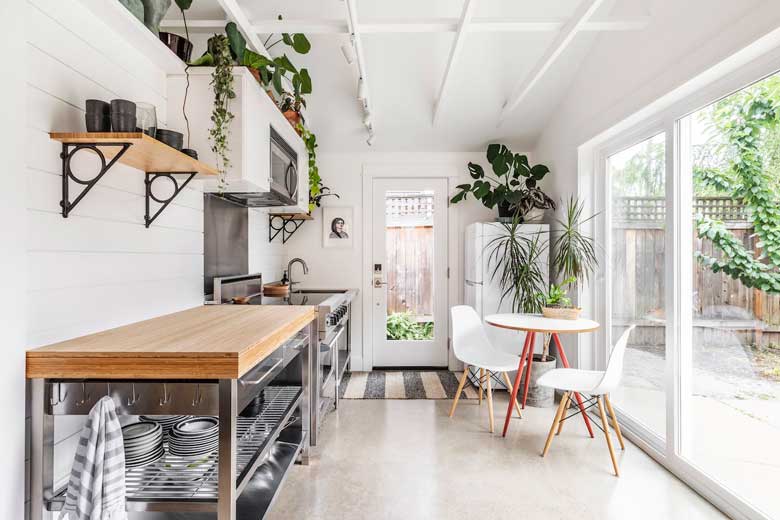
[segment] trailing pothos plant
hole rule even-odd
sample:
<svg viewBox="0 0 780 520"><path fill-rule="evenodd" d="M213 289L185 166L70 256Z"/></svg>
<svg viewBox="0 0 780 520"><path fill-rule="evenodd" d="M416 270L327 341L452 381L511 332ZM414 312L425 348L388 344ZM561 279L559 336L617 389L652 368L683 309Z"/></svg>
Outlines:
<svg viewBox="0 0 780 520"><path fill-rule="evenodd" d="M332 193L330 188L324 185L323 181L319 173L316 158L316 147L317 149L316 135L310 132L302 123L298 123L297 128L306 146L308 154L309 180L309 214L313 211L315 207L321 207L322 200L326 197L333 196L340 198L338 194Z"/></svg>
<svg viewBox="0 0 780 520"><path fill-rule="evenodd" d="M491 166L494 176L487 175L480 164L468 162L469 173L474 183L457 185L458 193L450 199L453 204L466 199L470 193L485 206L491 209L498 205L500 211L508 209L513 213L523 216L533 209L555 209L555 202L536 185L550 171L547 166L540 164L531 166L527 156L523 154L514 154L507 146L499 144L489 144L486 153L486 157Z"/></svg>
<svg viewBox="0 0 780 520"><path fill-rule="evenodd" d="M214 58L214 69L211 83L214 94L214 103L211 118L212 124L209 130L209 139L211 143L211 149L216 157L216 166L219 174L218 187L220 191L224 190L227 184L226 179L227 172L230 167L229 146L230 124L235 117L230 110L230 100L235 98L235 92L233 86L233 73L232 69L233 61L227 36L222 35L216 35L209 39L208 51Z"/></svg>

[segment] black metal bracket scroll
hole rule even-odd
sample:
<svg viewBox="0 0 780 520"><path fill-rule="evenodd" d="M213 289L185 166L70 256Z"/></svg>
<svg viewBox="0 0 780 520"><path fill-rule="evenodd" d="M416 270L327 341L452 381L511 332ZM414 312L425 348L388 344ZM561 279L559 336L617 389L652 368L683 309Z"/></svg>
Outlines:
<svg viewBox="0 0 780 520"><path fill-rule="evenodd" d="M60 156L62 160L62 198L60 204L62 211L62 217L67 218L69 214L94 186L128 149L131 145L131 143L83 143L74 144L70 143L63 143ZM91 179L85 180L78 177L73 173L71 166L71 161L75 154L84 149L90 150L98 156L101 162L101 166L98 174ZM69 180L86 187L72 201L70 199ZM118 152L108 163L104 154L101 150L102 147L117 147L121 149Z"/></svg>
<svg viewBox="0 0 780 520"><path fill-rule="evenodd" d="M305 220L301 218L297 218L293 215L279 215L269 214L269 242L273 241L281 232L282 236L282 240L283 244L298 230ZM288 228L288 224L292 224L292 229ZM281 220L281 225L278 224Z"/></svg>
<svg viewBox="0 0 780 520"><path fill-rule="evenodd" d="M195 176L198 172L147 172L145 178L145 185L146 189L145 200L145 227L149 228L154 221L178 195ZM152 188L153 182L161 178L167 178L173 183L174 191L170 197L166 198L159 198L154 195ZM151 201L153 200L161 205L153 215L151 215ZM181 185L174 175L180 175L187 176Z"/></svg>

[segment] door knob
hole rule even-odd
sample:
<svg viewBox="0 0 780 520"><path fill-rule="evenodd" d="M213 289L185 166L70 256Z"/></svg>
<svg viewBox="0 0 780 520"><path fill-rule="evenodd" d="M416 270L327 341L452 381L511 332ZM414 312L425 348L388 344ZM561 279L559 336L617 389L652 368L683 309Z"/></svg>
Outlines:
<svg viewBox="0 0 780 520"><path fill-rule="evenodd" d="M387 285L387 283L377 279L378 280L374 280L374 286L375 288L379 288L383 285Z"/></svg>

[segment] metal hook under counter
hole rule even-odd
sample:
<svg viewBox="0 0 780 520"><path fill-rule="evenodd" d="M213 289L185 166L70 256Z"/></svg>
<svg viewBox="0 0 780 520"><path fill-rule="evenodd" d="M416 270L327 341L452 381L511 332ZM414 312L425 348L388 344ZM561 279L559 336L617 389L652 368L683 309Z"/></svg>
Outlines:
<svg viewBox="0 0 780 520"><path fill-rule="evenodd" d="M81 406L85 405L89 400L91 395L86 392L86 383L82 381L81 385L82 393L82 399L77 403Z"/></svg>
<svg viewBox="0 0 780 520"><path fill-rule="evenodd" d="M168 393L167 388L167 384L163 382L163 396L160 400L159 402L160 406L163 406L169 403L171 399L172 395Z"/></svg>
<svg viewBox="0 0 780 520"><path fill-rule="evenodd" d="M141 395L136 393L135 383L132 383L131 397L128 397L127 401L127 405L129 406L133 406L137 401L140 397L140 396Z"/></svg>

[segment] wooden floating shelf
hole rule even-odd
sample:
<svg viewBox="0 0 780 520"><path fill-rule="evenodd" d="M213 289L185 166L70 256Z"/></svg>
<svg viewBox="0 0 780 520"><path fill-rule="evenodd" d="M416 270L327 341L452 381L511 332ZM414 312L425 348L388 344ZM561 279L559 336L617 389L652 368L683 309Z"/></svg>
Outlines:
<svg viewBox="0 0 780 520"><path fill-rule="evenodd" d="M313 218L310 214L304 213L272 213L268 216L277 217L281 217L286 219L297 220L313 220Z"/></svg>
<svg viewBox="0 0 780 520"><path fill-rule="evenodd" d="M50 138L65 144L91 144L96 146L120 143L127 143L132 144L117 161L145 172L186 173L195 173L203 175L218 175L216 169L181 152L143 133L119 133L115 132L99 133L82 132L78 133L70 133L50 132ZM101 148L102 153L110 160L121 150L116 147Z"/></svg>

